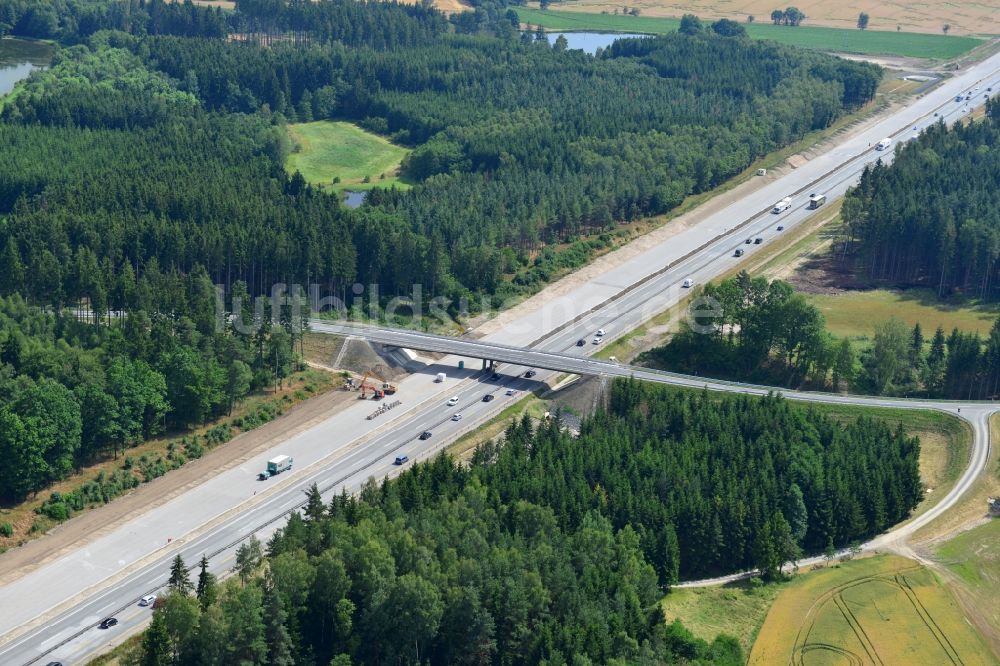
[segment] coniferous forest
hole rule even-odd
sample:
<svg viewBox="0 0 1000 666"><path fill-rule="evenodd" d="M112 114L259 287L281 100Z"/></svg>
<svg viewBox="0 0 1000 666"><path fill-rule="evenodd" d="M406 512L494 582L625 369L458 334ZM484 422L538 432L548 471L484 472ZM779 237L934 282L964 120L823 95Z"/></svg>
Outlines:
<svg viewBox="0 0 1000 666"><path fill-rule="evenodd" d="M345 296L355 283L378 284L386 299L420 284L429 296L482 296L497 303L536 290L571 262L583 262L617 226L665 212L737 175L756 159L832 122L872 100L881 75L879 68L773 44L707 32L623 40L593 57L520 32L502 3L476 3L476 10L447 17L429 6L347 0L237 0L235 12L158 0L0 0L0 34L50 39L60 44L50 68L35 73L0 103L0 494L8 503L32 495L79 467L170 428L181 429L222 414L246 394L287 376L304 326L290 311L263 309L252 335L240 334L252 300L279 283L321 284L324 295ZM657 601L679 579L755 568L775 577L784 561L872 536L907 516L920 498L917 441L875 419L841 423L774 397L759 399L680 393L627 381L614 384L607 403L575 439L551 424L514 423L500 444L482 446L468 467L444 456L325 505L317 493L268 544L241 547L234 578L218 586L206 572L194 586L179 562L142 647L144 664L536 663L744 663L738 642L726 636L708 643L665 621ZM375 189L357 211L285 170L289 121L348 120L413 150L402 167L411 189ZM568 244L582 251L571 260L557 250Z"/></svg>
<svg viewBox="0 0 1000 666"><path fill-rule="evenodd" d="M379 283L388 298L418 283L434 295L457 297L473 292L501 298L536 288L550 276L557 262L544 248L676 207L687 195L708 190L747 167L754 159L832 121L871 99L880 76L878 68L764 42L706 34L622 41L596 57L551 48L543 41L459 33L433 9L329 0L306 12L302 3L269 3L272 19L253 2L229 19L246 25L246 40L186 36L187 28L153 30L140 21L127 32L97 32L61 53L52 70L39 74L3 107L5 141L25 148L5 154L4 172L22 175L0 185L1 212L11 220L0 241L13 236L21 264L31 266L46 249L63 265L82 247L110 260L97 279L109 284L128 262L139 269L155 258L162 270L187 272L200 264L217 284L245 281L254 296L275 281L324 283L332 294L343 294L354 282ZM410 191L377 190L361 212L343 211L333 197L318 195L282 172L284 121L347 118L415 149L404 169L417 184ZM133 141L147 145L140 156L114 152L122 162L90 159L91 145ZM291 31L305 37L259 46L249 30ZM99 233L94 224L121 227L126 219L142 238ZM134 3L132 16L150 13L162 3ZM67 299L77 297L62 275L50 276L61 288ZM200 165L209 160L219 177L207 180ZM39 196L51 202L44 208L25 205ZM252 207L242 193L255 188L266 195L252 197ZM117 174L109 188L100 180L108 171ZM205 132L210 140L184 140ZM22 281L6 291L30 289ZM155 179L149 168L171 177ZM65 167L87 162L86 170Z"/></svg>
<svg viewBox="0 0 1000 666"><path fill-rule="evenodd" d="M598 234L643 216L660 213L738 173L756 158L870 101L881 74L876 67L744 38L702 34L622 41L595 57L548 46L548 42L519 34L505 13L479 8L474 19L447 17L429 7L396 3L239 1L235 12L159 0L0 0L0 34L55 39L60 45L49 69L34 73L0 104L0 296L5 299L0 346L4 459L29 473L0 491L6 500L21 500L89 461L161 431L203 421L228 409L235 400L286 375L301 326L282 312L266 312L257 336L237 336L216 310L215 284L227 309L269 293L275 283L319 284L323 295L345 297L354 283L378 284L383 298L409 293L419 283L427 296L505 298L537 289L561 268L578 264L603 243ZM285 123L327 118L348 119L414 149L403 167L416 186L407 191L376 189L358 211L283 169L289 146ZM67 428L47 431L21 394L43 384L58 393ZM145 410L128 403L125 377L149 379ZM64 357L88 358L88 371L58 361ZM560 255L553 248L576 239L576 253Z"/></svg>
<svg viewBox="0 0 1000 666"><path fill-rule="evenodd" d="M979 122L959 123L949 129L942 122L927 128L918 139L902 145L891 167L879 163L863 172L859 185L850 191L842 208L848 236L845 249L859 272L871 280L906 286L918 285L932 288L940 296L957 294L994 302L1000 293L1000 229L1000 201L996 196L1000 183L1000 105L992 98L986 105L986 120Z"/></svg>
<svg viewBox="0 0 1000 666"><path fill-rule="evenodd" d="M768 574L800 552L862 539L905 517L922 495L917 472L918 443L883 423L863 417L843 424L780 398L721 397L620 380L612 386L607 407L585 423L579 439L564 433L556 419L536 427L527 419L509 426L503 446L493 444L477 449L470 468L444 455L406 471L396 481L369 482L356 498L342 493L326 504L314 487L303 509L265 545L245 543L236 559L235 578L219 588L209 574L189 583L180 564L171 578L174 591L156 613L142 649L144 663L215 664L237 663L630 663L743 664L741 650L734 638L722 636L709 644L692 637L679 623L666 626L658 604L663 589L678 579L758 565Z"/></svg>

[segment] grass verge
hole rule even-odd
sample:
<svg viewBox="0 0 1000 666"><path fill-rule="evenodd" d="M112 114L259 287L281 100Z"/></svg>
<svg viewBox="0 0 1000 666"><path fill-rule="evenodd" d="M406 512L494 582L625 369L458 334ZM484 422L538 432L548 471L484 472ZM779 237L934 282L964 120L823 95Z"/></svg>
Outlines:
<svg viewBox="0 0 1000 666"><path fill-rule="evenodd" d="M465 434L447 446L445 451L456 458L461 459L468 458L477 446L502 435L511 422L516 419L520 419L526 413L532 418L541 419L546 411L543 401L534 394L529 393L519 400L479 427Z"/></svg>
<svg viewBox="0 0 1000 666"><path fill-rule="evenodd" d="M949 60L960 56L983 44L984 40L978 38L918 33L847 29L803 25L798 27L780 26L761 22L743 25L750 37L756 39L767 39L793 46L818 50L867 55L886 55L941 60ZM517 8L518 19L523 23L550 30L587 31L663 34L677 31L680 23L679 19L590 13L573 11L560 11Z"/></svg>
<svg viewBox="0 0 1000 666"><path fill-rule="evenodd" d="M963 533L940 545L935 552L935 560L954 576L952 586L960 602L966 610L971 620L996 652L1000 653L1000 600L995 593L1000 581L1000 521L995 519L990 522Z"/></svg>
<svg viewBox="0 0 1000 666"><path fill-rule="evenodd" d="M366 131L350 123L339 121L318 121L314 122L288 125L288 131L293 143L293 148L286 162L286 168L291 174L298 170L308 182L334 191L369 189L376 186L387 187L391 186L410 187L399 179L399 166L409 150L393 144L384 138Z"/></svg>
<svg viewBox="0 0 1000 666"><path fill-rule="evenodd" d="M0 553L42 535L50 528L79 514L110 502L142 484L151 481L228 442L237 435L254 429L278 417L294 405L338 386L337 378L331 373L310 369L293 374L277 392L262 392L248 398L234 408L233 414L183 433L173 433L153 439L125 450L122 456L106 459L84 468L32 498L17 505L0 508Z"/></svg>
<svg viewBox="0 0 1000 666"><path fill-rule="evenodd" d="M1000 439L1000 414L994 414L991 420L990 427L991 444L989 456L985 470L975 481L970 489L947 513L916 532L911 541L918 543L926 543L940 539L944 539L969 526L986 519L987 515L986 501L988 497L1000 496L1000 448L997 444Z"/></svg>
<svg viewBox="0 0 1000 666"><path fill-rule="evenodd" d="M675 588L662 600L661 605L668 624L678 618L697 637L710 642L722 632L738 638L745 654L749 654L767 614L775 599L788 584L784 582L759 585L750 584L747 580L719 587L695 588Z"/></svg>
<svg viewBox="0 0 1000 666"><path fill-rule="evenodd" d="M911 560L884 555L846 562L794 578L777 597L761 629L748 661L752 665L799 663L962 664L994 664L997 660L985 642L969 624L954 598L931 571Z"/></svg>

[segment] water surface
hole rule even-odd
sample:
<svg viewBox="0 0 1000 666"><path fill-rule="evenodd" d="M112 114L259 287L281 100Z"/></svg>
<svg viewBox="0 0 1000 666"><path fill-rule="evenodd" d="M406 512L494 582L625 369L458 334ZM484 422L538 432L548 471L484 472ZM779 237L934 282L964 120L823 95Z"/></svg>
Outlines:
<svg viewBox="0 0 1000 666"><path fill-rule="evenodd" d="M46 67L51 61L53 49L50 45L38 42L5 38L0 40L0 97L12 90L17 82L27 77L32 71Z"/></svg>
<svg viewBox="0 0 1000 666"><path fill-rule="evenodd" d="M593 56L598 48L605 49L615 41L624 38L634 38L645 37L649 35L637 34L587 32L547 32L546 36L550 44L554 45L559 36L565 36L568 44L568 49L576 49L581 50Z"/></svg>
<svg viewBox="0 0 1000 666"><path fill-rule="evenodd" d="M357 208L362 205L366 198L368 193L367 191L344 191L344 204L350 208Z"/></svg>

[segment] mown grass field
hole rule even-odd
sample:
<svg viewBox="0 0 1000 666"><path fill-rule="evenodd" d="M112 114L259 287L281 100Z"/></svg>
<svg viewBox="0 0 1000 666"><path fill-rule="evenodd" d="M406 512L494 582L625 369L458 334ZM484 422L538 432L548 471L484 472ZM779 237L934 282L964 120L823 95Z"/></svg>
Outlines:
<svg viewBox="0 0 1000 666"><path fill-rule="evenodd" d="M995 306L983 307L965 305L959 306L940 303L931 291L919 289L902 291L896 290L878 289L846 292L835 294L806 294L806 298L818 308L824 316L829 331L838 337L861 338L872 338L875 325L894 316L911 326L919 322L926 338L930 338L939 325L949 334L954 327L967 332L978 332L983 335L988 334L1000 311Z"/></svg>
<svg viewBox="0 0 1000 666"><path fill-rule="evenodd" d="M409 151L405 148L393 144L384 138L366 131L350 123L338 121L318 121L314 122L288 125L289 133L293 143L293 149L286 162L286 169L291 173L300 171L307 182L334 190L365 190L377 185L385 187L392 185L409 187L398 179L400 163ZM341 182L334 184L333 180L338 177Z"/></svg>
<svg viewBox="0 0 1000 666"><path fill-rule="evenodd" d="M769 584L754 588L744 581L735 584L719 587L697 588L675 588L662 600L662 607L668 624L677 618L697 637L710 642L721 633L726 633L738 639L745 654L749 653L764 620L774 600L788 584L784 583Z"/></svg>
<svg viewBox="0 0 1000 666"><path fill-rule="evenodd" d="M848 664L963 664L967 666L995 664L996 658L976 631L970 626L954 598L929 570L911 560L886 555L852 561L797 577L778 595L761 629L748 661L750 665L799 664L805 665Z"/></svg>
<svg viewBox="0 0 1000 666"><path fill-rule="evenodd" d="M946 60L955 58L982 44L983 39L933 34L833 28L804 25L796 27L778 26L768 23L743 24L749 36L756 39L770 39L784 44L827 51L871 55L883 55ZM636 32L654 34L662 34L677 31L680 19L577 12L516 8L520 22L553 30L620 32Z"/></svg>

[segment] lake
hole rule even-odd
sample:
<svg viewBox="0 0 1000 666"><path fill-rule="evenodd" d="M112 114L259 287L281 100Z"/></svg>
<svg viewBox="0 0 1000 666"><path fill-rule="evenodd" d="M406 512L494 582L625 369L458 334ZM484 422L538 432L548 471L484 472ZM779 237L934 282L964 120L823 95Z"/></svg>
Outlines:
<svg viewBox="0 0 1000 666"><path fill-rule="evenodd" d="M606 33L591 32L547 32L546 36L550 44L554 44L559 36L565 36L568 43L568 49L582 50L593 56L598 48L604 49L617 39L646 37L650 35L638 34Z"/></svg>
<svg viewBox="0 0 1000 666"><path fill-rule="evenodd" d="M364 202L368 192L366 191L344 191L345 196L344 201L345 205L350 208L358 208Z"/></svg>
<svg viewBox="0 0 1000 666"><path fill-rule="evenodd" d="M12 90L17 82L25 78L34 70L46 67L51 61L53 50L51 45L38 42L4 38L0 40L0 97Z"/></svg>

